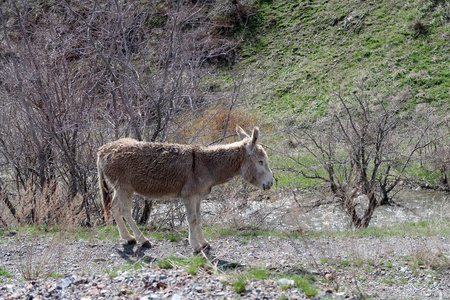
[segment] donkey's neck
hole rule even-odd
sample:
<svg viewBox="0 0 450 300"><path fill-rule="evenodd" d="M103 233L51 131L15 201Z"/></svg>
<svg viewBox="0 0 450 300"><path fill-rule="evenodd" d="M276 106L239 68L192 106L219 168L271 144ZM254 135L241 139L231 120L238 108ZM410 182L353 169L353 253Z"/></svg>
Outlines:
<svg viewBox="0 0 450 300"><path fill-rule="evenodd" d="M240 170L246 154L245 144L242 142L237 142L235 143L211 147L207 147L199 149L198 153L200 161L207 170L213 185L221 184L230 180L234 177L240 174Z"/></svg>

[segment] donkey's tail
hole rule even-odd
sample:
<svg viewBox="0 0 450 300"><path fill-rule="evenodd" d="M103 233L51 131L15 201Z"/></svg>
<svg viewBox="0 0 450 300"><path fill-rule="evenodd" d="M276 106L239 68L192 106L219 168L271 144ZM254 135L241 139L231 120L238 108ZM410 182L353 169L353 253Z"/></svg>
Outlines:
<svg viewBox="0 0 450 300"><path fill-rule="evenodd" d="M105 222L108 226L111 215L112 200L111 193L108 187L106 180L105 180L102 168L100 164L100 158L98 158L97 163L98 174L99 186L100 189L103 206L104 213L105 217Z"/></svg>

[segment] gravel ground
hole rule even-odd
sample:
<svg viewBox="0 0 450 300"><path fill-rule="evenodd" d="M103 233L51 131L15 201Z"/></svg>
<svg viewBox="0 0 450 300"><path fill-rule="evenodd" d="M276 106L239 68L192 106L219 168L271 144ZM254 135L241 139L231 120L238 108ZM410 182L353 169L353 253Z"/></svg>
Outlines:
<svg viewBox="0 0 450 300"><path fill-rule="evenodd" d="M281 284L279 280L291 274L312 274L316 279L315 285L319 293L314 299L360 299L369 297L377 299L450 299L450 273L449 264L450 242L448 236L379 237L347 238L327 237L296 239L273 237L238 238L226 237L213 240L211 254L218 260L242 265L235 269L220 270L213 267L200 269L196 275L189 275L183 266L171 269L159 269L156 259L168 258L171 254L176 257L192 257L192 252L186 241L174 242L154 240L152 249L140 249L136 246L125 245L118 241L106 241L93 237L86 240L75 240L55 235L16 235L0 237L0 265L5 274L0 273L0 299L207 299L233 299L237 298L254 299L309 299L302 290ZM264 280L248 279L245 292L238 294L234 291L232 284L240 274L253 267L268 269L274 276ZM135 262L140 262L140 268L128 270ZM24 276L37 279L24 280Z"/></svg>

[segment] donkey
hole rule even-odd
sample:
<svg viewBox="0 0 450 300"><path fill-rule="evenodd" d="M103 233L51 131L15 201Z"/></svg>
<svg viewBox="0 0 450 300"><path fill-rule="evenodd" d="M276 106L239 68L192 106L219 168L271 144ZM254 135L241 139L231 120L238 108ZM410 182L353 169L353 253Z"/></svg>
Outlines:
<svg viewBox="0 0 450 300"><path fill-rule="evenodd" d="M182 198L186 209L189 226L189 242L196 254L202 250L210 249L210 245L202 234L200 204L203 197L210 193L212 187L227 182L240 173L244 180L257 187L264 190L270 189L273 184L273 175L268 165L268 159L266 153L261 145L257 143L259 132L258 126L254 128L251 137L240 127L236 125L236 132L241 140L230 144L207 147L151 142L142 142L127 138L122 139L106 144L99 148L97 162L99 183L106 219L108 223L111 207L114 219L117 224L121 238L125 239L130 244L137 243L141 246L150 248L151 244L143 235L134 221L131 213L133 191L145 197L158 199L177 198ZM129 224L133 232L134 238L126 228L123 219ZM108 185L114 191L112 199L108 194Z"/></svg>

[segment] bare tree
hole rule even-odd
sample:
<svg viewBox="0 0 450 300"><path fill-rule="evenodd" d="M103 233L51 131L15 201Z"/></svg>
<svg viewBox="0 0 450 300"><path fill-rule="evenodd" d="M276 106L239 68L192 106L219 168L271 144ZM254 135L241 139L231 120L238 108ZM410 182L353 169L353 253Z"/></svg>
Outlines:
<svg viewBox="0 0 450 300"><path fill-rule="evenodd" d="M195 126L198 119L229 102L225 95L215 96L201 86L201 80L213 72L216 63L232 63L236 57L236 47L242 39L223 34L217 28L230 28L243 25L251 15L251 5L235 4L225 14L239 17L230 24L220 15L225 13L214 8L224 2L196 1L123 1L109 0L55 1L51 4L22 0L10 0L0 4L1 33L0 42L0 120L9 126L0 127L0 166L2 173L1 191L3 202L19 223L22 214L31 223L38 220L36 199L40 199L50 205L53 200L58 208L61 204L82 203L75 210L84 212L82 224L94 224L101 216L101 210L96 201L98 191L95 168L96 149L104 143L121 137L130 136L140 140L163 141L194 141L200 130L208 131L210 126ZM141 222L146 223L149 217L152 203L146 200L143 208L137 206ZM31 198L25 213L18 213L18 203L27 203L23 197ZM233 98L229 111L234 110L238 98ZM192 124L196 131L185 130ZM47 221L39 217L39 222Z"/></svg>
<svg viewBox="0 0 450 300"><path fill-rule="evenodd" d="M295 162L295 166L291 170L300 174L306 178L317 179L326 182L334 196L334 200L342 204L352 223L356 228L367 227L376 208L381 205L390 204L390 195L401 180L416 151L428 145L422 142L425 135L434 125L433 119L426 115L418 114L414 116L402 113L407 95L401 93L395 97L388 97L382 98L368 94L362 86L355 94L353 99L349 100L344 99L340 91L336 96L338 101L331 104L336 108L330 107L329 115L322 117L315 121L304 120L299 127L291 131L291 138L297 142L300 149L295 155L288 155ZM363 207L357 209L358 204Z"/></svg>
<svg viewBox="0 0 450 300"><path fill-rule="evenodd" d="M432 147L426 147L422 154L426 161L430 162L431 166L428 167L424 166L425 169L430 169L440 175L439 182L428 185L434 187L438 184L437 188L446 191L450 191L450 147L448 139L450 135L450 114L442 118L440 123L433 135L434 138L432 144L431 142Z"/></svg>
<svg viewBox="0 0 450 300"><path fill-rule="evenodd" d="M9 104L7 108L14 116L9 122L8 131L2 133L3 153L9 153L11 159L16 166L17 188L34 188L36 193L44 191L51 194L56 188L55 181L66 186L68 199L73 199L78 193L86 196L81 208L87 213L85 222L90 223L89 205L86 201L93 198L88 196L90 180L89 156L82 160L81 155L91 155L93 148L86 142L89 140L91 119L86 112L91 110L94 98L89 93L89 75L69 65L67 44L71 37L63 36L55 29L61 27L62 18L41 17L40 22L48 24L48 28L35 28L29 13L31 8L12 1L9 13L11 18L16 19L18 31L8 33L5 14L0 10L4 39L11 57L4 61L3 68L10 71L3 74L2 81L6 100ZM11 43L10 36L20 39L20 43ZM33 207L29 216L32 222L35 215ZM2 117L8 117L5 110Z"/></svg>

